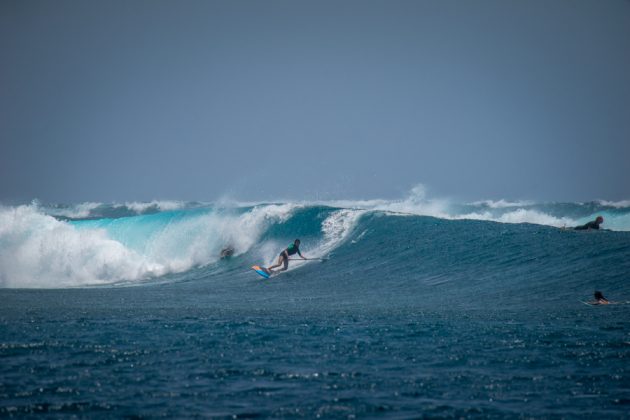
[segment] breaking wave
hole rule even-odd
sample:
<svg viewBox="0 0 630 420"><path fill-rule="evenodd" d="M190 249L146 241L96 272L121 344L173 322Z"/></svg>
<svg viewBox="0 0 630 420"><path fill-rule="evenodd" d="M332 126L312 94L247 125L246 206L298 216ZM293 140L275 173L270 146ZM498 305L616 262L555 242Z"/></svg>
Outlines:
<svg viewBox="0 0 630 420"><path fill-rule="evenodd" d="M406 241L403 232L374 237L374 223L387 224L392 233L407 222L395 221L401 217L431 217L437 220L471 223L497 222L508 226L526 224L554 227L575 226L601 215L605 218L604 228L618 231L630 231L630 208L626 202L556 203L511 202L503 200L457 204L444 200L427 198L424 189L420 186L413 189L407 198L396 200L340 200L324 202L233 204L190 203L171 201L117 204L85 203L74 205L44 205L38 202L28 205L0 207L0 287L23 288L69 287L142 282L172 274L204 269L203 275L213 275L215 268L220 266L221 250L228 247L233 249L233 256L245 269L254 262L272 263L283 248L296 237L300 237L308 257L322 257L348 250L347 245L376 240L386 248L391 242ZM430 234L437 244L457 243L457 236L441 237L434 232L421 232L413 235ZM457 225L462 233L476 225ZM301 262L290 265L292 270L308 263ZM353 252L369 253L378 251L365 249L359 251L353 248Z"/></svg>

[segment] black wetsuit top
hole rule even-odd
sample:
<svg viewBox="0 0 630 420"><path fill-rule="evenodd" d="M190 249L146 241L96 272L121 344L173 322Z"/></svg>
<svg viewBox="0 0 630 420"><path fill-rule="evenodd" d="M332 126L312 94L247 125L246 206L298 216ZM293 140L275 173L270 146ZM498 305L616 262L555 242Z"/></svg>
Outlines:
<svg viewBox="0 0 630 420"><path fill-rule="evenodd" d="M599 229L599 223L596 222L598 221L592 221L583 225L575 227L574 230L582 230L595 229Z"/></svg>

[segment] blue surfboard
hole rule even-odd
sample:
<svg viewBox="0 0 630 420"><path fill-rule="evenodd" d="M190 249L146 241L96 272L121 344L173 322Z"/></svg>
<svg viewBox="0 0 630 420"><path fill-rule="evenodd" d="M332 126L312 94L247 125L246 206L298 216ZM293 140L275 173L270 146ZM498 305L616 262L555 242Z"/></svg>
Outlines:
<svg viewBox="0 0 630 420"><path fill-rule="evenodd" d="M255 265L251 267L254 271L264 278L267 279L271 276L271 274L266 268L258 266L259 265Z"/></svg>

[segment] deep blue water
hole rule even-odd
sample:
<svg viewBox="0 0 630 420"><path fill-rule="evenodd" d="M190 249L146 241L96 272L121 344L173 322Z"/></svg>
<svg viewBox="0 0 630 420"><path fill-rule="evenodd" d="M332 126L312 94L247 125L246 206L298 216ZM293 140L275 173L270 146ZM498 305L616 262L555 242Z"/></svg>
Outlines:
<svg viewBox="0 0 630 420"><path fill-rule="evenodd" d="M194 205L161 208L157 205L140 208L99 205L87 209L25 206L1 209L0 227L0 416L20 416L46 413L61 417L226 417L547 418L630 418L630 305L588 306L581 303L599 289L612 301L630 301L630 225L625 225L630 209L600 204L491 206L485 203L461 206L442 217L403 213L399 203L340 206L271 204L243 206ZM329 258L326 262L292 263L289 271L265 281L248 268L255 263L268 264L297 236L306 256ZM579 232L546 225L583 222L601 213L619 231ZM219 250L230 244L236 253L230 260L218 259ZM516 217L535 218L539 223L503 223ZM459 219L474 213L479 220Z"/></svg>

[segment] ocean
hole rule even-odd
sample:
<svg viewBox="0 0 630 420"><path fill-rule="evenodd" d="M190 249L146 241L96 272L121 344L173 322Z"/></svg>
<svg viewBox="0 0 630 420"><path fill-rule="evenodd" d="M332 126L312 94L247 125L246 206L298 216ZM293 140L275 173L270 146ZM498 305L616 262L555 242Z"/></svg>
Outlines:
<svg viewBox="0 0 630 420"><path fill-rule="evenodd" d="M551 203L488 201L459 204L413 196L403 200L243 203L225 201L210 203L184 202L48 204L0 205L0 417L28 417L42 414L52 417L379 418L630 418L630 295L630 202ZM291 261L288 271L264 280L249 268L254 264L269 266L296 237L304 256L325 261ZM576 231L568 228L594 219L603 215L605 231ZM597 289L617 305L586 306ZM230 258L220 258L222 248L235 251Z"/></svg>

